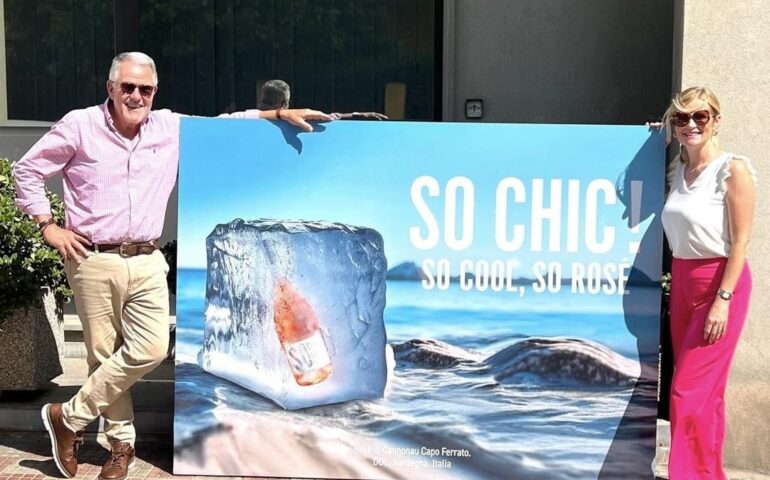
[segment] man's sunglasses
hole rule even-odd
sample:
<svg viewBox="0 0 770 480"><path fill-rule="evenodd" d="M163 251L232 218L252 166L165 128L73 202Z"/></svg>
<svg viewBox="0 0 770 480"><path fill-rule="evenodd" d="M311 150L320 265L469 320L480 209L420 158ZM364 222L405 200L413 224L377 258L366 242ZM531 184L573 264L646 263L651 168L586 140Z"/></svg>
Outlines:
<svg viewBox="0 0 770 480"><path fill-rule="evenodd" d="M672 115L671 120L676 127L684 127L688 125L691 119L694 121L697 126L704 126L709 122L712 116L711 112L707 110L700 110L690 114L683 112L677 112Z"/></svg>
<svg viewBox="0 0 770 480"><path fill-rule="evenodd" d="M151 85L138 85L131 83L125 82L119 83L119 85L122 92L127 95L132 95L134 91L138 88L139 92L142 97L150 97L155 91L156 87Z"/></svg>

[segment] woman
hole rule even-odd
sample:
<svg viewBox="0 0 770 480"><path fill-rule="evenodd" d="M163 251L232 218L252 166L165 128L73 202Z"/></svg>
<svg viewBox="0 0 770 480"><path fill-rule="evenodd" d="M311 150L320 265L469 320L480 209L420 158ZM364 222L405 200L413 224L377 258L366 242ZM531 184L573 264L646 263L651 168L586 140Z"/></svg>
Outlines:
<svg viewBox="0 0 770 480"><path fill-rule="evenodd" d="M694 87L677 94L662 119L669 136L673 135L681 145L680 155L674 160L669 175L669 193L663 210L662 221L673 255L670 313L672 342L675 367L671 392L671 445L669 461L669 479L726 479L723 464L723 447L725 432L724 395L729 369L747 313L752 282L746 255L752 224L755 199L755 173L748 158L721 151L716 141L720 120L720 104L713 92L702 87Z"/></svg>

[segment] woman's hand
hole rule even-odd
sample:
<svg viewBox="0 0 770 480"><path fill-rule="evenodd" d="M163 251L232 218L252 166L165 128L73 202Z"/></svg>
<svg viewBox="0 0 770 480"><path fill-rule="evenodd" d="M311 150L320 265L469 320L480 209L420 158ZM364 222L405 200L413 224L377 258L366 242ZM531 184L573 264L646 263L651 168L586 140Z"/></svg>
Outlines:
<svg viewBox="0 0 770 480"><path fill-rule="evenodd" d="M725 336L726 332L729 305L729 301L726 301L720 298L716 298L713 302L708 314L705 324L703 338L711 345Z"/></svg>
<svg viewBox="0 0 770 480"><path fill-rule="evenodd" d="M655 132L659 131L665 127L665 124L662 122L647 122L646 121L645 126L647 126L650 131L655 131ZM670 131L666 131L666 145L669 145L671 142L671 138Z"/></svg>

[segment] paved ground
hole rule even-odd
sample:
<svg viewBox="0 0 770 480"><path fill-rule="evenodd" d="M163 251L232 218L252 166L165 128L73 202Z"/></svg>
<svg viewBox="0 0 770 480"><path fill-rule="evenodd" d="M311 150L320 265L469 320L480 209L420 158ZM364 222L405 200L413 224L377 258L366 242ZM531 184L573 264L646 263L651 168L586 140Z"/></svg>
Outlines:
<svg viewBox="0 0 770 480"><path fill-rule="evenodd" d="M44 403L65 401L75 392L86 376L85 362L81 359L66 359L64 363L65 374L55 379L49 389L37 392L0 392L0 424L5 431L0 430L0 480L30 480L62 478L51 458L50 442L40 420L40 408ZM173 403L173 363L168 361L133 388L137 431L162 433L140 433L137 448L137 461L128 479L200 479L221 480L234 477L176 476L172 474L173 456L171 430ZM86 434L86 441L80 451L80 467L76 479L95 480L108 456L103 436L97 436L98 425L94 424ZM662 421L658 423L657 478L665 479L668 448L668 423ZM732 470L727 472L730 480L770 480L770 475Z"/></svg>
<svg viewBox="0 0 770 480"><path fill-rule="evenodd" d="M51 458L50 442L46 433L32 432L21 432L17 433L3 433L0 439L0 480L30 480L63 478ZM231 477L172 476L172 461L171 438L160 435L156 435L137 443L137 462L130 472L129 479L205 479L220 480ZM87 434L85 444L80 449L78 474L76 480L97 480L102 464L107 460L108 452L98 441L95 434Z"/></svg>
<svg viewBox="0 0 770 480"><path fill-rule="evenodd" d="M63 363L64 374L54 379L49 389L35 392L0 392L0 424L3 428L0 432L0 480L64 479L51 459L51 447L47 432L41 431L40 408L44 403L64 401L72 395L88 375L84 359L66 358ZM173 476L172 469L171 411L173 404L173 364L167 361L133 388L137 429L141 432L155 431L168 432L155 434L141 433L136 448L138 461L130 472L129 479L205 479L220 480L233 477ZM97 436L98 424L94 423L86 434L86 441L79 451L80 464L76 480L97 480L102 464L108 459L108 448L103 436Z"/></svg>
<svg viewBox="0 0 770 480"><path fill-rule="evenodd" d="M35 480L63 478L51 459L50 443L46 433L34 432L3 432L0 436L0 480ZM143 439L137 445L137 462L130 472L129 479L143 479L147 480L164 479L186 480L193 479L223 480L235 477L176 476L172 475L172 459L171 438L166 435L142 435ZM106 444L101 444L95 433L86 434L86 441L80 451L80 467L75 480L96 480L102 465L107 458ZM770 475L732 470L728 472L730 480L770 480ZM665 479L665 467L658 469L658 480ZM240 478L257 478L255 477L236 477Z"/></svg>

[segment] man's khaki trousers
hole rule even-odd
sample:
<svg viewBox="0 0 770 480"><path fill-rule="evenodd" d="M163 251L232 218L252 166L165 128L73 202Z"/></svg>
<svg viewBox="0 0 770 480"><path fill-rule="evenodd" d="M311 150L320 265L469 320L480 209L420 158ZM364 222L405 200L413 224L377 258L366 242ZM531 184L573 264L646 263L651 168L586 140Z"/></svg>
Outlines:
<svg viewBox="0 0 770 480"><path fill-rule="evenodd" d="M65 262L66 275L73 292L78 314L82 324L90 376L73 398L63 405L64 422L75 431L82 430L100 415L105 419L104 428L108 440L128 442L133 445L135 440L133 407L129 389L132 385L162 362L166 356L169 342L169 299L166 278L168 266L161 252L156 250L153 254L123 257L115 253L94 253L79 264L71 260Z"/></svg>

